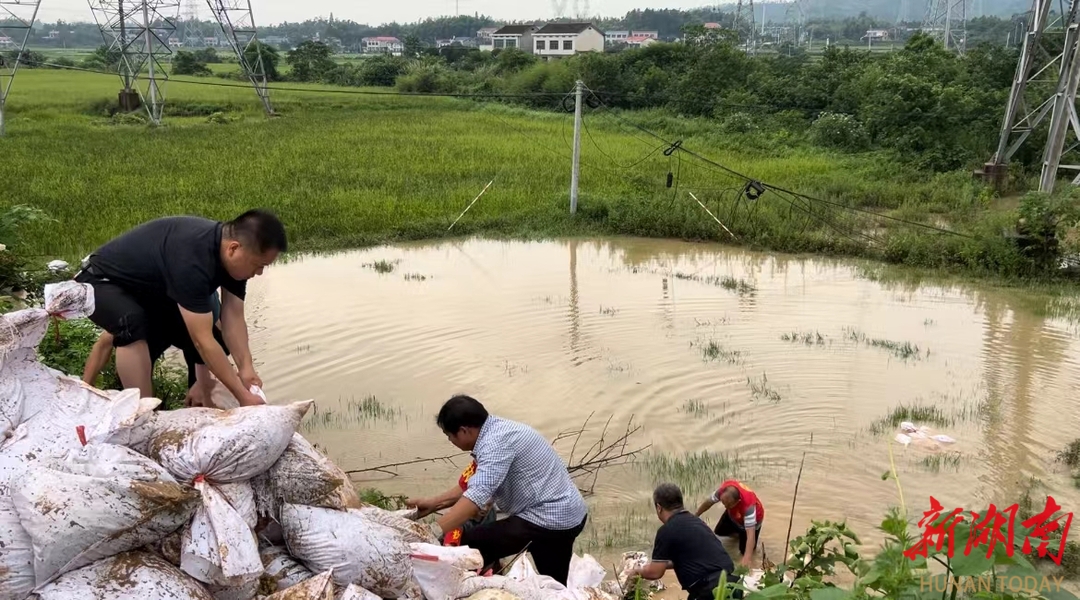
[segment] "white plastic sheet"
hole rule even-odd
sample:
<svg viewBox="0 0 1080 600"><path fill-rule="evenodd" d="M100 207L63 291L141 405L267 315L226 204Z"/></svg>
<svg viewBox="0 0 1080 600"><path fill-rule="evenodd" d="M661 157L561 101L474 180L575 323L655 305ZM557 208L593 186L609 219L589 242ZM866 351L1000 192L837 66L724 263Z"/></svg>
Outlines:
<svg viewBox="0 0 1080 600"><path fill-rule="evenodd" d="M597 587L601 585L606 575L606 570L595 558L588 554L580 557L575 553L571 559L566 587L572 590L583 588Z"/></svg>
<svg viewBox="0 0 1080 600"><path fill-rule="evenodd" d="M126 552L68 573L37 591L39 600L213 600L212 596L195 581L156 555L142 552Z"/></svg>
<svg viewBox="0 0 1080 600"><path fill-rule="evenodd" d="M57 576L119 553L141 547L159 540L183 525L190 518L198 503L198 497L189 487L180 485L159 465L127 448L115 445L104 444L88 446L68 454L63 460L39 461L12 484L12 497L19 519L33 543L35 579L39 587Z"/></svg>
<svg viewBox="0 0 1080 600"><path fill-rule="evenodd" d="M355 511L342 512L329 509L286 504L281 508L281 520L287 545L292 554L316 573L334 569L334 581L340 585L357 584L383 597L394 598L401 596L411 587L412 571L409 547L395 530L371 521Z"/></svg>

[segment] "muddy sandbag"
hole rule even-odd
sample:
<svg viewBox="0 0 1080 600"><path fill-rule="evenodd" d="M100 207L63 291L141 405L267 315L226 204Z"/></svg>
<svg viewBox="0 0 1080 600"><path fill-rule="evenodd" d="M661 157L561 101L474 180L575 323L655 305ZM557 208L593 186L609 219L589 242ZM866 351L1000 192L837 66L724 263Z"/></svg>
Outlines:
<svg viewBox="0 0 1080 600"><path fill-rule="evenodd" d="M253 480L260 514L278 518L281 505L286 503L342 510L361 507L361 502L347 474L320 452L299 433L295 433L284 452L268 471Z"/></svg>
<svg viewBox="0 0 1080 600"><path fill-rule="evenodd" d="M38 600L213 600L212 596L195 581L156 555L143 552L126 552L67 573L37 591Z"/></svg>
<svg viewBox="0 0 1080 600"><path fill-rule="evenodd" d="M161 539L179 528L190 519L198 503L198 495L189 487L179 483L159 465L126 447L109 444L87 446L67 454L63 460L47 461L29 467L26 473L12 483L12 498L21 523L33 542L35 575L38 586L44 585L59 575L125 551L132 550Z"/></svg>
<svg viewBox="0 0 1080 600"><path fill-rule="evenodd" d="M146 454L160 463L180 481L187 483L200 476L210 483L219 484L247 481L267 471L281 456L313 401L308 400L280 406L270 405L248 406L225 411L213 409L182 409L170 412L182 413L194 411L186 423L183 415L169 419L159 419L149 440Z"/></svg>
<svg viewBox="0 0 1080 600"><path fill-rule="evenodd" d="M272 593L290 588L314 576L312 571L291 556L286 548L279 546L271 546L260 550L260 557L264 566L260 589L265 593Z"/></svg>
<svg viewBox="0 0 1080 600"><path fill-rule="evenodd" d="M335 595L334 600L382 600L379 596L355 584L351 584L339 590Z"/></svg>
<svg viewBox="0 0 1080 600"><path fill-rule="evenodd" d="M0 496L0 600L21 600L27 597L36 585L33 563L33 550L32 541L20 522L12 500L10 496Z"/></svg>
<svg viewBox="0 0 1080 600"><path fill-rule="evenodd" d="M466 600L522 600L521 598L505 590L497 589L483 589L467 597Z"/></svg>
<svg viewBox="0 0 1080 600"><path fill-rule="evenodd" d="M475 571L480 569L484 566L482 554L474 549L463 546L442 546L438 544L418 543L410 543L409 546L414 578L421 590L424 597L430 599L456 599L462 597L464 582L475 575Z"/></svg>
<svg viewBox="0 0 1080 600"><path fill-rule="evenodd" d="M335 600L335 590L331 571L327 571L289 588L275 593L265 598L265 600Z"/></svg>
<svg viewBox="0 0 1080 600"><path fill-rule="evenodd" d="M259 588L259 582L257 579L250 582L237 586L220 586L209 584L205 586L208 593L216 600L253 600L258 596Z"/></svg>
<svg viewBox="0 0 1080 600"><path fill-rule="evenodd" d="M181 570L201 582L228 587L242 587L258 579L263 570L256 537L251 527L221 491L198 476L194 484L202 499L191 522L183 531L181 549ZM233 487L234 494L244 489ZM246 487L250 496L250 486Z"/></svg>
<svg viewBox="0 0 1080 600"><path fill-rule="evenodd" d="M372 521L391 528L398 532L406 543L438 544L440 542L426 524L399 516L396 512L382 509L378 507L369 505L358 509L350 509L350 512L355 512Z"/></svg>
<svg viewBox="0 0 1080 600"><path fill-rule="evenodd" d="M289 552L313 571L322 572L332 569L335 582L343 586L355 583L385 598L399 598L416 585L412 583L412 564L409 557L409 547L395 530L370 520L356 511L343 512L329 509L286 504L281 508L281 522Z"/></svg>

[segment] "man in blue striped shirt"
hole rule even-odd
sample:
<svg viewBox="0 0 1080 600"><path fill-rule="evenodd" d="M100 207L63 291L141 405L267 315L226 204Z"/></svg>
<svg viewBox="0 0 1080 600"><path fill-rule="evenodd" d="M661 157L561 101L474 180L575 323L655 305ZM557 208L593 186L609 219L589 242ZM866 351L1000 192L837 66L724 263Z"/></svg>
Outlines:
<svg viewBox="0 0 1080 600"><path fill-rule="evenodd" d="M549 441L529 426L490 415L480 402L468 396L455 396L446 402L438 413L437 423L453 445L474 455L477 467L465 490L456 485L446 492L433 498L409 500L409 505L417 508L421 517L445 508L450 508L433 526L436 537L461 526L493 501L501 512L508 514L507 518L475 527L463 533L461 544L481 551L486 565L491 565L503 558L515 555L527 547L540 574L549 576L565 585L574 542L583 529L587 518L587 507L581 494L570 478L566 466Z"/></svg>

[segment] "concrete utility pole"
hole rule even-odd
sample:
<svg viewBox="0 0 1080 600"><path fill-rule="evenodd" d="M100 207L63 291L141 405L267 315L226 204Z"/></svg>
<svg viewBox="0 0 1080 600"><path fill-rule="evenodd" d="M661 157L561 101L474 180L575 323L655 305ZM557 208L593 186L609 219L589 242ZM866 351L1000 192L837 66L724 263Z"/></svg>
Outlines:
<svg viewBox="0 0 1080 600"><path fill-rule="evenodd" d="M19 66L26 48L32 28L37 17L40 1L0 0L0 14L5 15L0 21L0 37L6 37L19 41L18 52L14 60L5 60L0 56L0 138L5 134L5 116L6 102Z"/></svg>
<svg viewBox="0 0 1080 600"><path fill-rule="evenodd" d="M570 195L570 213L575 215L577 207L579 194L581 138L583 103L584 83L579 79L575 84L575 109L573 143L572 162L572 171Z"/></svg>
<svg viewBox="0 0 1080 600"><path fill-rule="evenodd" d="M1080 80L1080 0L1073 0L1066 14L1056 17L1050 17L1053 0L1033 0L1032 18L1025 35L1003 121L996 153L979 174L996 185L1004 183L1009 161L1047 117L1051 117L1043 153L1040 192L1053 192L1059 169L1065 169L1079 172L1071 183L1080 185L1080 165L1060 165L1062 156L1080 144L1080 123L1075 106L1077 87ZM1050 56L1043 49L1043 41L1049 31L1064 35L1061 52ZM1051 84L1055 92L1049 98L1037 95L1040 88L1044 89Z"/></svg>

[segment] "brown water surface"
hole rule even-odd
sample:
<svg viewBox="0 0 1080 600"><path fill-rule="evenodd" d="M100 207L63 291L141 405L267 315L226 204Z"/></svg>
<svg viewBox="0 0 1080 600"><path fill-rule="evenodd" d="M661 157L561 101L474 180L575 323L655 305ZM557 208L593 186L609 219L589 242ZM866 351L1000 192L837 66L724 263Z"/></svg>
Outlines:
<svg viewBox="0 0 1080 600"><path fill-rule="evenodd" d="M897 485L881 478L890 468L889 445L898 430L892 423L874 427L902 404L937 408L937 423L922 422L958 441L936 450L892 445L907 510L918 520L933 494L944 506L981 510L994 501L1001 508L1015 503L1033 476L1044 485L1033 493L1040 508L1048 490L1068 512L1080 505L1068 472L1053 456L1078 434L1074 392L1080 379L1075 328L1067 321L1043 317L1022 291L965 285L885 285L860 276L855 262L760 254L713 245L622 238L599 241L510 242L477 240L413 244L302 258L275 267L252 285L253 349L272 401L316 398L318 409L302 430L347 470L453 453L433 422L439 405L454 393L473 394L495 414L528 423L552 438L594 415L586 446L609 417L619 431L631 417L645 427L633 440L652 447L634 465L605 470L595 483L590 526L580 540L580 549L608 557L624 549L648 549L657 523L648 500L653 484L664 479L681 483L695 506L727 475L737 475L758 491L766 507L764 543L779 563L800 459L806 459L794 519L795 535L815 519L846 519L871 547L879 541L875 528L889 506L899 504ZM358 477L358 484L401 494L432 494L452 485L465 462L400 467L398 478L372 472Z"/></svg>

